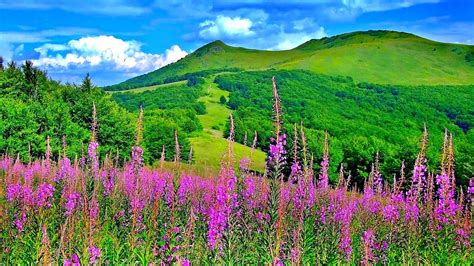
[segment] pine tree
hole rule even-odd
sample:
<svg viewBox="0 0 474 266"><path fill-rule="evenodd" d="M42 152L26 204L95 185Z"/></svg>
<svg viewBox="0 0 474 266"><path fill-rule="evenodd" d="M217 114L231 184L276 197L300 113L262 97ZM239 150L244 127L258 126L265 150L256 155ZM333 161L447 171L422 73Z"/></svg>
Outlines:
<svg viewBox="0 0 474 266"><path fill-rule="evenodd" d="M225 96L222 95L220 98L220 102L221 104L225 104L227 101L225 97Z"/></svg>
<svg viewBox="0 0 474 266"><path fill-rule="evenodd" d="M81 86L80 85L81 90L86 91L90 91L94 86L93 84L89 73L88 72L84 78L83 78Z"/></svg>

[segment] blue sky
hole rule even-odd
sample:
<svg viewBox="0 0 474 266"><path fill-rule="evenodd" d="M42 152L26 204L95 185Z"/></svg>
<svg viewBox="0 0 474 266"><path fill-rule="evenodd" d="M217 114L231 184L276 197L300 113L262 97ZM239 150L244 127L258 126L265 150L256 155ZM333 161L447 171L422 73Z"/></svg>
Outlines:
<svg viewBox="0 0 474 266"><path fill-rule="evenodd" d="M79 82L88 71L97 85L113 84L156 69L180 59L206 43L219 39L231 45L270 50L290 49L312 38L319 38L357 30L386 29L411 32L436 41L474 44L474 0L404 0L400 1L386 0L352 0L278 1L250 0L213 2L207 1L188 1L168 0L164 1L92 0L85 1L55 0L42 1L34 0L0 0L0 55L9 60L22 61L28 59L47 71L52 78L67 82Z"/></svg>

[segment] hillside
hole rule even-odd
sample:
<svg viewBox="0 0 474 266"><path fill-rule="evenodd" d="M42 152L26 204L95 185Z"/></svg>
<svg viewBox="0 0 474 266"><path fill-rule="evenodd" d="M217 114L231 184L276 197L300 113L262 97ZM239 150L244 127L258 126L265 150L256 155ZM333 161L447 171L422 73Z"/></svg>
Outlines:
<svg viewBox="0 0 474 266"><path fill-rule="evenodd" d="M435 42L412 34L389 31L366 31L349 33L316 40L311 40L291 50L279 51L265 51L228 46L221 41L214 41L198 49L193 53L175 63L154 71L105 88L107 90L123 90L160 84L178 80L188 79L191 72L199 76L228 71L279 69L299 69L332 75L350 76L357 82L368 82L380 84L415 85L462 85L474 83L474 46Z"/></svg>

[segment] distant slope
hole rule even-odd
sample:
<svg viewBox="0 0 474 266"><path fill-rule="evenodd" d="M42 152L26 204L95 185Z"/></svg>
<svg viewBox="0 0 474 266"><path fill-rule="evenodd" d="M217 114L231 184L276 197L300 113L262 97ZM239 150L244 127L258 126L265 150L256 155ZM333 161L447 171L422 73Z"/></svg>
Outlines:
<svg viewBox="0 0 474 266"><path fill-rule="evenodd" d="M302 69L324 74L350 76L357 82L369 82L383 84L411 85L474 84L474 46L435 42L412 34L390 31L367 31L343 34L332 37L309 41L291 50L281 51L263 51L229 46L220 41L214 41L200 48L193 53L175 63L154 71L105 88L107 90L120 90L155 85L189 78L189 73L201 72L197 75L204 75L226 71L277 69Z"/></svg>

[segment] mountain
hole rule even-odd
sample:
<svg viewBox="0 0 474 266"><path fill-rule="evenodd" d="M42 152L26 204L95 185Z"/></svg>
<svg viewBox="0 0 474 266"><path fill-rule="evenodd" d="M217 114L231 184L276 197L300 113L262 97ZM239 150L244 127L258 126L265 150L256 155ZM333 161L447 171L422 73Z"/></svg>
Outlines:
<svg viewBox="0 0 474 266"><path fill-rule="evenodd" d="M299 69L331 75L350 76L357 82L366 82L382 84L411 85L451 85L474 84L474 46L457 44L435 42L412 34L400 32L378 30L348 33L335 36L311 40L291 50L277 51L266 51L229 46L221 41L214 41L204 46L177 62L154 71L105 88L107 90L122 90L154 85L187 79L190 73L205 74L227 71L280 69Z"/></svg>

